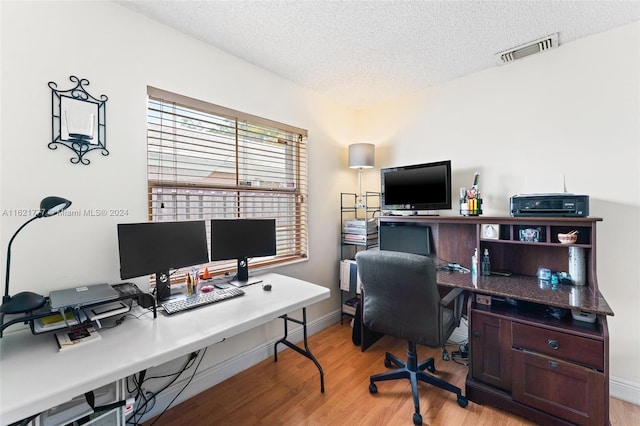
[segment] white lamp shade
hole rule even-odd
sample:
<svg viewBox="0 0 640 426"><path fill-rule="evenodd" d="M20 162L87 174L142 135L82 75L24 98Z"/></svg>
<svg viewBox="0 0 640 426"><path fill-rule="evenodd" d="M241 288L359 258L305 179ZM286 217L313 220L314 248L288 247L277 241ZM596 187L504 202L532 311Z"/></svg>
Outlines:
<svg viewBox="0 0 640 426"><path fill-rule="evenodd" d="M375 163L375 145L368 143L358 143L349 145L349 168L373 168Z"/></svg>

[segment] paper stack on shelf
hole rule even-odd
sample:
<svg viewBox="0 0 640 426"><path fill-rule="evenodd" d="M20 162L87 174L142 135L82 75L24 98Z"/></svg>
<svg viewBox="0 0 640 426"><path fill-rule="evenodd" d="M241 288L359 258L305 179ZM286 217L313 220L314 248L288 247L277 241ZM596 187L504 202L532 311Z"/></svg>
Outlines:
<svg viewBox="0 0 640 426"><path fill-rule="evenodd" d="M346 301L343 305L342 309L343 313L349 314L350 315L355 316L357 307L359 303L359 299L357 296Z"/></svg>
<svg viewBox="0 0 640 426"><path fill-rule="evenodd" d="M351 234L344 234L344 242L347 243L371 243L376 241L378 237L378 236L377 232L376 234L363 235Z"/></svg>
<svg viewBox="0 0 640 426"><path fill-rule="evenodd" d="M78 312L78 317L77 319L72 311L65 312L66 322L61 313L53 314L43 318L39 318L33 321L34 327L34 332L39 333L64 328L79 324L78 318L82 323L87 319L85 314L81 311Z"/></svg>
<svg viewBox="0 0 640 426"><path fill-rule="evenodd" d="M361 243L365 243L370 244L376 241L378 237L377 226L377 221L369 220L361 220L357 219L355 220L348 220L344 222L343 235L343 241L346 243L352 243L356 244Z"/></svg>

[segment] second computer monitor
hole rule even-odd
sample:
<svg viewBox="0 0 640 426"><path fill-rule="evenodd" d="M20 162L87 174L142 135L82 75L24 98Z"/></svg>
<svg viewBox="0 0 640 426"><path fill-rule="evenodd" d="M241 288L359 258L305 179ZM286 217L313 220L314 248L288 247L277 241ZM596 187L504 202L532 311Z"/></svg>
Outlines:
<svg viewBox="0 0 640 426"><path fill-rule="evenodd" d="M248 258L270 256L276 255L276 234L275 219L211 219L211 261L237 259L238 264L237 281L241 282L248 282Z"/></svg>

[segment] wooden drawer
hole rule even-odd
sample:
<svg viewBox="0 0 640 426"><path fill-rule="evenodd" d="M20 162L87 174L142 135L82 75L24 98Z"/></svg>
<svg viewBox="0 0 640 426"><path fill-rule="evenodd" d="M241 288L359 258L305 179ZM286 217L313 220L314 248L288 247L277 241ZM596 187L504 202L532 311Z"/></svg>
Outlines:
<svg viewBox="0 0 640 426"><path fill-rule="evenodd" d="M578 336L514 322L512 325L512 342L514 347L528 350L556 357L568 361L594 368L604 371L604 342L599 340L591 339Z"/></svg>
<svg viewBox="0 0 640 426"><path fill-rule="evenodd" d="M603 425L608 424L608 412L605 407L608 403L605 399L605 378L604 373L572 363L564 362L554 358L513 349L512 353L513 367L513 390L512 395L514 400L564 419L578 425Z"/></svg>

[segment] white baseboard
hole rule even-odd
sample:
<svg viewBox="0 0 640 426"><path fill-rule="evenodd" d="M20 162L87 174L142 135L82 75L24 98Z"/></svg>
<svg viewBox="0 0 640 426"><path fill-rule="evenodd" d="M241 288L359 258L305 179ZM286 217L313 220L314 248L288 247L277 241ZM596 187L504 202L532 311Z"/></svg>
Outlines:
<svg viewBox="0 0 640 426"><path fill-rule="evenodd" d="M151 410L142 418L141 423L159 415L171 403L174 406L235 375L244 370L253 366L274 355L273 347L278 338L238 355L228 360L198 372L189 384L173 403L171 402L184 387L187 379L175 383L156 397L156 401ZM341 311L337 310L325 316L308 323L307 328L308 337L340 321ZM303 339L302 326L294 329L290 326L288 340L293 343L300 343ZM288 347L280 344L278 351L284 350ZM310 361L310 368L316 367Z"/></svg>
<svg viewBox="0 0 640 426"><path fill-rule="evenodd" d="M623 379L616 377L610 377L610 396L614 398L622 400L640 406L640 383L633 382Z"/></svg>

